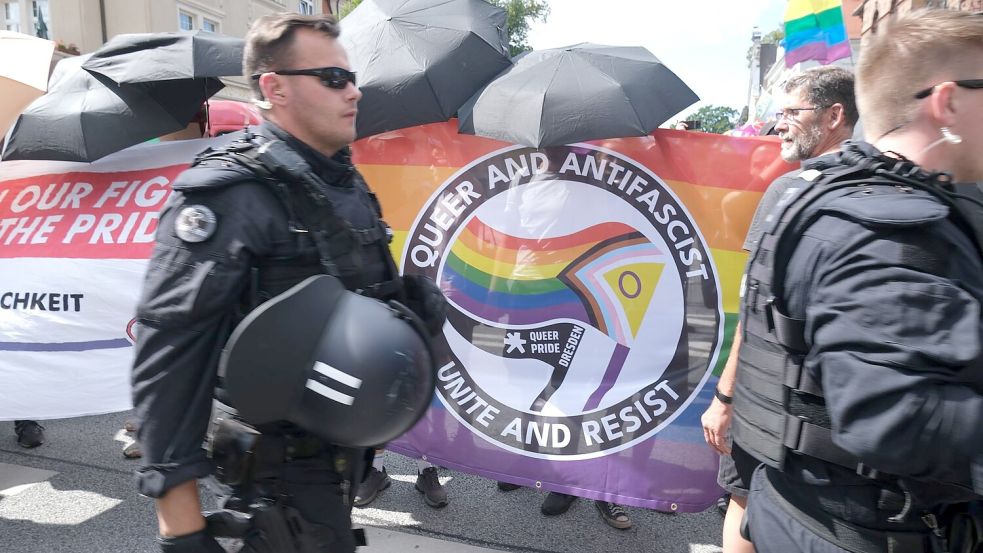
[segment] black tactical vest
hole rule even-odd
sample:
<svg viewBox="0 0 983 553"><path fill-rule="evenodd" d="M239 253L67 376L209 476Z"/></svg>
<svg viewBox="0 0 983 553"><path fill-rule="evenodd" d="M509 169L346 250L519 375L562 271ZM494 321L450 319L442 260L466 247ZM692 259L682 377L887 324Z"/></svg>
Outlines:
<svg viewBox="0 0 983 553"><path fill-rule="evenodd" d="M282 255L258 259L252 273L252 280L241 310L243 314L307 278L317 274L328 274L339 278L349 290L382 300L401 298L402 291L400 278L389 250L392 233L381 217L381 208L376 197L368 188L358 173L354 171L349 175L362 203L375 214L376 222L371 228L355 229L343 214L337 212L329 197L328 186L301 156L283 141L256 135L247 131L243 138L217 150L207 150L197 157L193 166L210 167L229 167L231 163L246 170L249 177L269 185L287 214L290 232L297 236L297 244Z"/></svg>
<svg viewBox="0 0 983 553"><path fill-rule="evenodd" d="M733 433L735 441L756 459L781 471L790 453L812 457L854 470L859 474L874 477L878 473L864 465L861 460L835 445L831 440L830 423L820 382L815 381L802 365L809 346L805 342L805 321L791 317L783 304L785 275L787 263L803 231L824 213L824 207L838 198L860 194L906 194L916 189L930 193L949 208L949 218L972 237L979 253L983 254L983 205L952 185L946 174L928 174L909 161L887 157L866 144L846 142L835 166L822 171L806 170L799 176L809 182L789 201L778 203L771 215L771 219L749 261L742 305L742 339L735 391ZM977 188L970 194L983 196Z"/></svg>

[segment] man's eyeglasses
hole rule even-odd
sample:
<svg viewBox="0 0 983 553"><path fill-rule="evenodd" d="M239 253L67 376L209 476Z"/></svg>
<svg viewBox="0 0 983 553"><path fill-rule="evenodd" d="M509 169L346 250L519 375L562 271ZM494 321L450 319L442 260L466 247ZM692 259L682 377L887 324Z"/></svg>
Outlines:
<svg viewBox="0 0 983 553"><path fill-rule="evenodd" d="M828 106L817 106L815 107L787 108L775 113L775 118L779 121L786 119L790 120L797 119L801 112L808 111L815 111L827 108Z"/></svg>
<svg viewBox="0 0 983 553"><path fill-rule="evenodd" d="M321 68L268 71L271 73L282 75L305 75L318 77L323 85L329 88L340 90L345 89L348 83L357 86L355 73L339 67L325 67ZM255 74L251 76L252 80L258 80L262 74Z"/></svg>
<svg viewBox="0 0 983 553"><path fill-rule="evenodd" d="M983 79L971 79L967 80L961 80L951 81L957 86L970 89L979 89L983 88ZM929 97L939 85L945 83L939 83L916 93L914 96L915 99L923 99Z"/></svg>

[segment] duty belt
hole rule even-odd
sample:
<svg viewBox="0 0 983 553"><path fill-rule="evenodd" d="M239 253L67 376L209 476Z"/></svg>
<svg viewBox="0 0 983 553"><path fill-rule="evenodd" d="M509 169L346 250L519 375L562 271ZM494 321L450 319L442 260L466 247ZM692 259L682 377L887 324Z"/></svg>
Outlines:
<svg viewBox="0 0 983 553"><path fill-rule="evenodd" d="M315 458L326 452L332 452L335 448L323 440L312 435L281 435L262 433L257 442L256 460L258 468L264 466L268 463L279 464L283 462L298 459Z"/></svg>
<svg viewBox="0 0 983 553"><path fill-rule="evenodd" d="M765 469L763 473L767 480L764 491L770 499L791 515L791 517L825 540L854 553L937 553L937 549L933 548L927 526L925 532L894 532L862 527L829 515L813 512L806 512L784 498L781 490L783 486L775 477L772 469Z"/></svg>

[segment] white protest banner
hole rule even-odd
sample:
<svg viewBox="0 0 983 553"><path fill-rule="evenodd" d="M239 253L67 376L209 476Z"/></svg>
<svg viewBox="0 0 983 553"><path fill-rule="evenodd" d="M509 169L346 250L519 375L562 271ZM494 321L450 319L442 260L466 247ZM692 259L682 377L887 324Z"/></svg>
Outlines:
<svg viewBox="0 0 983 553"><path fill-rule="evenodd" d="M191 161L195 153L212 143L225 143L227 138L141 145L92 163L17 161L0 163L0 296L0 420L61 418L126 410L131 407L130 390L134 312L156 228L158 215L170 192L170 183Z"/></svg>

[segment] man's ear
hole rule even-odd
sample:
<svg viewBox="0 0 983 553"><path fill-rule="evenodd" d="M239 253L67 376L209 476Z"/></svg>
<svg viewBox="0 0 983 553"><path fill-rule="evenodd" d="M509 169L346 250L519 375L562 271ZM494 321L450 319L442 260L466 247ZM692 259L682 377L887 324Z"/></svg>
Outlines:
<svg viewBox="0 0 983 553"><path fill-rule="evenodd" d="M938 85L932 95L927 98L931 115L936 125L940 127L952 127L957 121L957 112L958 108L955 91L958 86L952 82L947 82Z"/></svg>
<svg viewBox="0 0 983 553"><path fill-rule="evenodd" d="M281 79L274 73L263 73L259 79L259 85L264 99L274 105L278 105L284 103L285 97L283 93Z"/></svg>
<svg viewBox="0 0 983 553"><path fill-rule="evenodd" d="M830 118L828 124L829 130L835 130L845 126L845 113L844 106L839 103L834 103L827 110L830 115Z"/></svg>

